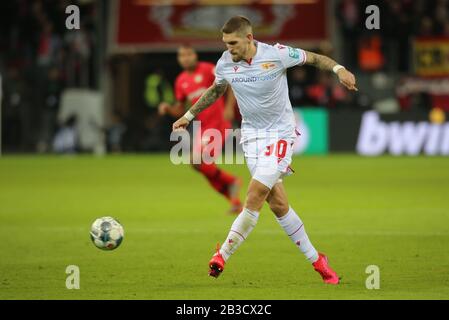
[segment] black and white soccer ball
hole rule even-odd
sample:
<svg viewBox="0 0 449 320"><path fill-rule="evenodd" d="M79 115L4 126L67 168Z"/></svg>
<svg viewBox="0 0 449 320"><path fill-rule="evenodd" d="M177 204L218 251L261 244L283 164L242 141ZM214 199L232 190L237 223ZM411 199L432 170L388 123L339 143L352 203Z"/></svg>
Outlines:
<svg viewBox="0 0 449 320"><path fill-rule="evenodd" d="M115 249L120 246L124 236L124 229L120 222L112 217L107 216L96 219L93 223L91 227L90 236L92 241L97 248L104 250L111 250Z"/></svg>

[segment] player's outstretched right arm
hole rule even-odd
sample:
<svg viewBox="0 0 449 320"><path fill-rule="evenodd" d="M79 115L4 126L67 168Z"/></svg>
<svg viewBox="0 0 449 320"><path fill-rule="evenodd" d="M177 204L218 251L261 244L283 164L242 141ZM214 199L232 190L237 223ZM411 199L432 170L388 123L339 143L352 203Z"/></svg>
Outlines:
<svg viewBox="0 0 449 320"><path fill-rule="evenodd" d="M226 90L228 86L227 84L219 84L215 83L207 89L203 94L199 100L179 119L174 123L172 127L173 131L181 129L185 129L193 118L197 115L202 111L211 105L219 98L223 95Z"/></svg>

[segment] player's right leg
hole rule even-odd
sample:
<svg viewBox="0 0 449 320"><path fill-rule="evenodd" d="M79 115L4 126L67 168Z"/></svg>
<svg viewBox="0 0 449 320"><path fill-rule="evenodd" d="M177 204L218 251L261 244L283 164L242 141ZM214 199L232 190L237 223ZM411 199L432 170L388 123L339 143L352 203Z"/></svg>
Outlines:
<svg viewBox="0 0 449 320"><path fill-rule="evenodd" d="M279 179L284 173L279 168L279 164L278 157L273 153L267 154L266 150L270 143L265 139L257 139L250 140L243 144L243 148L247 165L253 178L250 182L248 189L244 207L242 211L235 220L224 243L211 260L209 264L210 270L209 275L216 277L223 271L224 265L229 258L246 239L257 223L260 211L270 191Z"/></svg>
<svg viewBox="0 0 449 320"><path fill-rule="evenodd" d="M257 223L259 217L259 213L270 191L270 188L257 180L252 179L249 185L246 199L244 207L240 214L237 217L232 225L228 235L221 248L217 248L217 252L212 258L209 263L209 276L218 277L223 270L225 263L229 258L246 239L254 228Z"/></svg>

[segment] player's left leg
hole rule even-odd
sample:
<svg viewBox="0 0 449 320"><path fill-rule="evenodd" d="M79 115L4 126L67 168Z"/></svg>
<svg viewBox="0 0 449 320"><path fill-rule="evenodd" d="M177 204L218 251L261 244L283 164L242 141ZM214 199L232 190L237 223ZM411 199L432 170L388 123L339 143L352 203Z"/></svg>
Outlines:
<svg viewBox="0 0 449 320"><path fill-rule="evenodd" d="M267 201L271 209L276 216L278 222L292 241L299 249L303 253L307 260L311 262L315 270L320 273L325 283L334 284L339 284L339 277L331 268L328 264L327 258L324 254L318 253L312 244L305 230L304 224L297 214L289 205L287 195L282 182L278 182L271 190L271 191L267 198Z"/></svg>
<svg viewBox="0 0 449 320"><path fill-rule="evenodd" d="M282 182L278 182L272 189L267 198L267 201L272 211L276 216L278 222L292 241L312 264L318 260L318 253L309 239L302 221L295 211L289 205L285 189Z"/></svg>

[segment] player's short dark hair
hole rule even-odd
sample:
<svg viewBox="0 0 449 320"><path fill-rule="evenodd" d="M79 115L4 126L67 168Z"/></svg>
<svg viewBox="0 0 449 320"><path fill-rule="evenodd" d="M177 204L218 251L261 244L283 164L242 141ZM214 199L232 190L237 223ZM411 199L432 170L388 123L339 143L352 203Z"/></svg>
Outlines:
<svg viewBox="0 0 449 320"><path fill-rule="evenodd" d="M252 28L251 23L249 19L243 16L235 16L231 18L224 24L224 25L221 30L224 33L228 34L236 32L239 33L245 34L252 31Z"/></svg>

